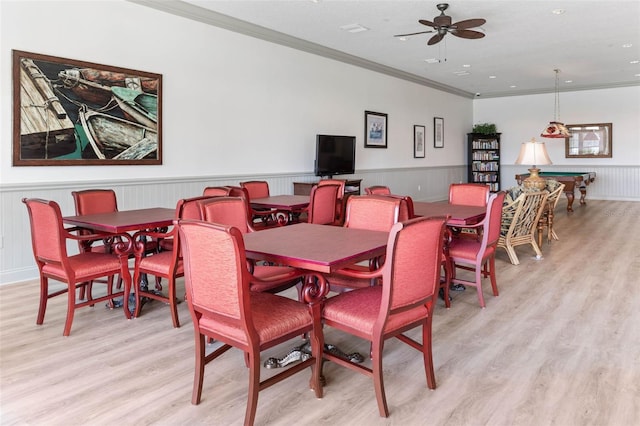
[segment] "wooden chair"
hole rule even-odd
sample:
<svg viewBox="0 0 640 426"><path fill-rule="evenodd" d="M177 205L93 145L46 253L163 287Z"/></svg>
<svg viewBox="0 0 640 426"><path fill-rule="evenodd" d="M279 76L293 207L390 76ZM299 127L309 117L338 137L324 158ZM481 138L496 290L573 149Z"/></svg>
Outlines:
<svg viewBox="0 0 640 426"><path fill-rule="evenodd" d="M372 368L362 366L325 350L324 358L373 378L375 393L380 415L387 418L389 414L385 393L382 365L384 342L393 336L421 352L425 368L427 385L431 389L436 389L436 384L433 364L431 336L433 311L438 287L445 218L427 218L422 217L396 224L391 228L386 251L386 261L381 271L382 285L358 289L335 296L326 300L322 315L325 326L335 328L371 342L372 354ZM418 327L422 328L421 343L402 333Z"/></svg>
<svg viewBox="0 0 640 426"><path fill-rule="evenodd" d="M264 198L270 196L269 185L267 181L246 181L244 182L240 182L240 187L247 189L250 199L259 198Z"/></svg>
<svg viewBox="0 0 640 426"><path fill-rule="evenodd" d="M365 194L368 195L390 195L391 193L390 188L386 186L379 185L376 185L365 188Z"/></svg>
<svg viewBox="0 0 640 426"><path fill-rule="evenodd" d="M490 187L484 184L466 183L459 184L450 184L449 191L449 203L459 205L468 205L484 207L487 205L490 192Z"/></svg>
<svg viewBox="0 0 640 426"><path fill-rule="evenodd" d="M499 192L491 195L488 202L485 218L479 223L469 228L483 228L481 240L466 238L452 238L449 247L449 254L452 265L452 273L451 282L472 286L476 287L480 307L485 308L485 303L482 288L482 278L490 277L494 297L499 295L495 273L495 254L500 236L500 226L503 201L505 196L505 192ZM458 278L456 274L456 268L474 271L474 281ZM445 300L448 300L448 288L445 288Z"/></svg>
<svg viewBox="0 0 640 426"><path fill-rule="evenodd" d="M529 244L533 249L538 259L542 258L542 253L535 239L535 233L541 216L547 205L548 192L546 190L539 192L524 192L517 197L513 202L509 203L503 207L501 233L498 245L506 250L512 264L519 265L519 260L515 250L516 246Z"/></svg>
<svg viewBox="0 0 640 426"><path fill-rule="evenodd" d="M339 185L338 200L336 206L336 219L337 225L342 225L344 221L345 216L344 211L345 213L346 201L345 196L346 180L338 179L322 179L318 182L317 186L330 185Z"/></svg>
<svg viewBox="0 0 640 426"><path fill-rule="evenodd" d="M251 276L246 267L246 258L242 234L237 228L198 221L179 221L180 239L183 245L185 268L185 284L188 295L187 299L195 333L195 370L191 404L200 404L204 379L205 366L233 347L240 349L244 354L245 363L249 370L249 390L244 425L254 425L259 392L308 367L312 369L310 385L319 399L323 393L320 378L322 363L323 334L320 319L313 319L309 309L305 304L278 295L250 291ZM297 339L305 333L311 333L312 357L261 381L260 374L260 351L292 339ZM209 336L222 343L221 347L207 354L205 341Z"/></svg>
<svg viewBox="0 0 640 426"><path fill-rule="evenodd" d="M251 200L252 198L247 187L239 186L241 187L230 186L229 196L234 197L239 197L245 199L246 211L248 215L248 219L254 229L264 229L269 227L278 226L277 219L275 216L275 210L270 209L266 210L261 210L253 209L251 205Z"/></svg>
<svg viewBox="0 0 640 426"><path fill-rule="evenodd" d="M179 302L176 293L176 279L184 275L182 251L177 229L174 225L170 230L163 232L150 230L146 231L141 231L135 234L136 240L143 238L152 238L157 240L172 239L171 249L154 254L145 256L138 242L136 245L135 252L134 276L133 283L139 283L141 274L153 275L158 278L165 278L168 282L166 295L160 292L163 287L157 284L155 292L144 292L143 296L163 302L169 305L174 329L180 327L177 306ZM185 199L177 201L175 219L201 219L198 201L211 198L209 197L202 196ZM135 294L136 299L134 317L139 317L141 310L141 292L136 289Z"/></svg>
<svg viewBox="0 0 640 426"><path fill-rule="evenodd" d="M542 248L542 242L543 232L546 227L547 230L547 241L549 245L553 239L558 240L560 239L553 228L554 216L554 212L566 185L554 180L547 180L547 189L549 193L547 200L547 208L543 210L537 226L538 246Z"/></svg>
<svg viewBox="0 0 640 426"><path fill-rule="evenodd" d="M228 196L231 190L231 188L227 186L213 186L209 187L205 187L203 191L203 196Z"/></svg>
<svg viewBox="0 0 640 426"><path fill-rule="evenodd" d="M401 198L378 195L365 195L348 197L344 227L389 232L393 225L398 222ZM381 266L385 258L370 260L368 265L359 264L344 268L326 276L332 291L342 292L348 289L368 287L375 284L378 280L373 276L367 275Z"/></svg>
<svg viewBox="0 0 640 426"><path fill-rule="evenodd" d="M323 185L316 185L312 187L309 206L304 210L307 214L307 222L311 223L327 225L337 225L337 207L340 188L340 185L334 184L327 184Z"/></svg>
<svg viewBox="0 0 640 426"><path fill-rule="evenodd" d="M216 197L200 200L198 204L201 216L205 221L235 227L243 234L255 231L247 219L246 203L241 197ZM251 274L251 283L250 287L252 291L276 293L292 287L297 286L298 290L299 300L302 300L302 281L303 275L299 270L285 266L279 266L264 264L258 264L252 261L248 261L248 267Z"/></svg>
<svg viewBox="0 0 640 426"><path fill-rule="evenodd" d="M100 301L112 300L122 296L122 292L113 293L114 275L119 274L125 278L125 291L129 288L129 274L117 255L108 252L84 251L70 257L67 252L67 240L73 240L77 242L101 240L105 235L89 234L85 231L79 232L80 228L64 228L60 207L56 202L32 198L25 198L21 201L26 204L29 215L33 251L40 278L40 299L36 325L43 325L48 299L66 293L68 297L66 318L63 335L68 337L72 326L75 310L85 306L91 306ZM87 300L83 302L76 302L76 290L99 278L106 278L107 294L94 299L90 291L87 292ZM64 289L49 293L49 279L68 284ZM79 235L73 235L74 230Z"/></svg>

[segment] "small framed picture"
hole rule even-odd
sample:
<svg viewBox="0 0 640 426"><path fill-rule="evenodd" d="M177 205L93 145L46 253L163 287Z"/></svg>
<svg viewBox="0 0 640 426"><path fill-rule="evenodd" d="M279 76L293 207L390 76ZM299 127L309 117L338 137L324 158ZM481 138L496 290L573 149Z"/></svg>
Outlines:
<svg viewBox="0 0 640 426"><path fill-rule="evenodd" d="M388 125L387 114L369 111L365 111L365 147L380 148L387 148L387 127Z"/></svg>
<svg viewBox="0 0 640 426"><path fill-rule="evenodd" d="M434 117L434 148L444 148L444 119L439 117Z"/></svg>
<svg viewBox="0 0 640 426"><path fill-rule="evenodd" d="M425 126L414 125L414 158L425 158Z"/></svg>

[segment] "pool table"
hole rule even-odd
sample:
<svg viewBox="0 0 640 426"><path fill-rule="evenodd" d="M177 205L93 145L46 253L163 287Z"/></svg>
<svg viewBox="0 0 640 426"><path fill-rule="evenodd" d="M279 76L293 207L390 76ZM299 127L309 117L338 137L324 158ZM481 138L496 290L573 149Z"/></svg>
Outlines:
<svg viewBox="0 0 640 426"><path fill-rule="evenodd" d="M567 209L568 213L573 211L574 191L576 187L581 191L580 204L586 204L585 198L586 196L586 186L595 180L596 174L595 172L540 172L539 175L543 178L551 178L565 184L564 192L568 200ZM515 178L518 184L528 177L529 173L523 174L516 174Z"/></svg>

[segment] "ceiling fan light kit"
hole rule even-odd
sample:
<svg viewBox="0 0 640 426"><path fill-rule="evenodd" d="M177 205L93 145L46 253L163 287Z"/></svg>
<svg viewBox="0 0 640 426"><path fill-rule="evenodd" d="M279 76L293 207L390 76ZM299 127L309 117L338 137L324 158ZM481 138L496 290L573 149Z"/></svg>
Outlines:
<svg viewBox="0 0 640 426"><path fill-rule="evenodd" d="M471 28L478 27L486 23L485 19L480 18L463 20L452 24L452 18L444 13L450 6L446 3L441 3L436 6L441 13L433 19L433 22L423 19L417 20L421 24L434 29L412 33L395 35L395 37L404 37L421 34L437 33L428 40L427 45L433 45L439 43L444 37L448 33L461 38L470 39L477 39L482 38L486 35L482 32L469 29Z"/></svg>
<svg viewBox="0 0 640 426"><path fill-rule="evenodd" d="M565 125L558 120L559 114L559 69L555 69L554 71L556 75L555 80L555 115L554 113L555 120L550 122L541 134L541 137L550 138L567 138L571 136L569 131Z"/></svg>

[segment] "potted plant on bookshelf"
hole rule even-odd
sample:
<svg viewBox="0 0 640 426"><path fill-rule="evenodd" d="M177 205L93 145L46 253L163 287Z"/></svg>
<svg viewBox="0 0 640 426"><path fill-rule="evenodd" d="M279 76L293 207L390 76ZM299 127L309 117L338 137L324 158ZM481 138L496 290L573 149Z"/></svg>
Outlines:
<svg viewBox="0 0 640 426"><path fill-rule="evenodd" d="M492 135L497 133L496 125L492 123L478 123L473 126L473 128L472 133L479 134L488 135Z"/></svg>

